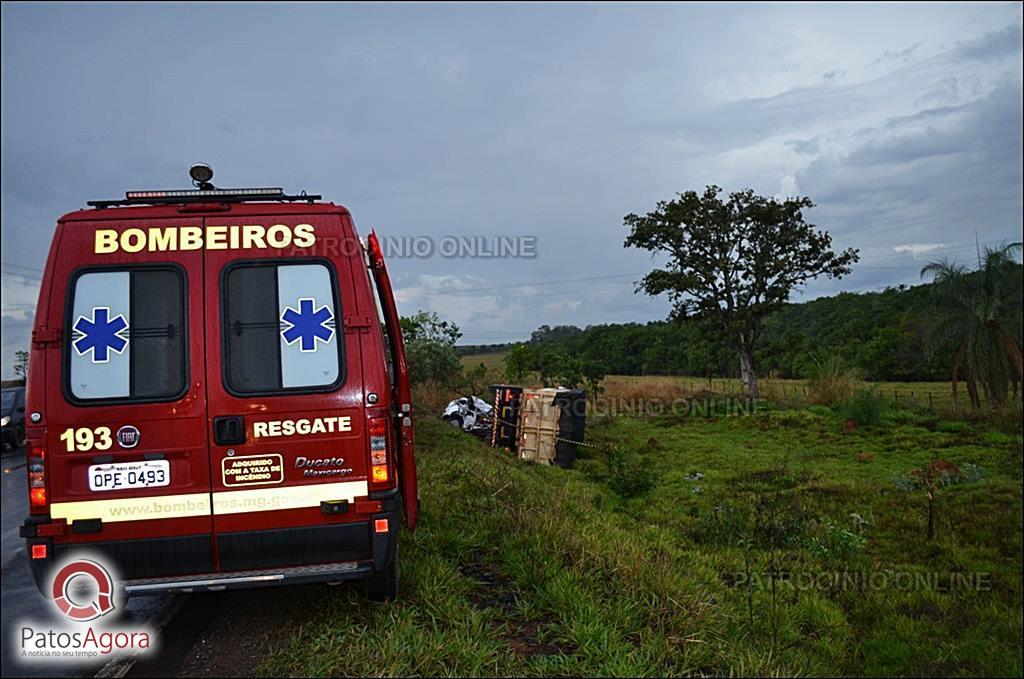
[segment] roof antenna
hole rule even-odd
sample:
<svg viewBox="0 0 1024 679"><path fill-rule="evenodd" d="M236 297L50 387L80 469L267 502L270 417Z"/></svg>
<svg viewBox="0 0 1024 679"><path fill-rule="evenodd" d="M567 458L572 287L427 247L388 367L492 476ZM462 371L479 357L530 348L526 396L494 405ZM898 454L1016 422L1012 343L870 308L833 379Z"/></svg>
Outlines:
<svg viewBox="0 0 1024 679"><path fill-rule="evenodd" d="M210 181L214 174L212 168L208 164L202 163L196 163L191 166L189 170L189 174L194 185L200 190L215 190L214 186Z"/></svg>

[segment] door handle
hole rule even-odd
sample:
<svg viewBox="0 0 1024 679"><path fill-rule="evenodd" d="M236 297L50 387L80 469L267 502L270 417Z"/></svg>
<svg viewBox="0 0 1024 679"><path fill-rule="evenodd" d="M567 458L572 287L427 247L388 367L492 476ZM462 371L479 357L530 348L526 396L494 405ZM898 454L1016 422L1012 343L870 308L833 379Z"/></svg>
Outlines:
<svg viewBox="0 0 1024 679"><path fill-rule="evenodd" d="M243 444L247 441L243 416L223 416L214 418L214 443L217 445L234 445Z"/></svg>

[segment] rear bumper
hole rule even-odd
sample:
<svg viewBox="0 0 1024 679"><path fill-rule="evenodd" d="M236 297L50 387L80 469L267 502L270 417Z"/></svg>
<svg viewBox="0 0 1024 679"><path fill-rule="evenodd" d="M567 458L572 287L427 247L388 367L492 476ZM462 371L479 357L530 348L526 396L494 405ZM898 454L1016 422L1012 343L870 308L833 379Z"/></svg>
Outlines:
<svg viewBox="0 0 1024 679"><path fill-rule="evenodd" d="M382 500L384 510L367 516L366 520L291 528L175 537L106 541L65 542L66 537L50 537L40 531L49 523L49 517L28 517L20 532L27 542L26 553L31 554L33 545L45 545L46 558L30 559L29 564L38 589L48 597L54 565L78 556L95 558L111 568L119 586L131 596L177 591L215 591L227 589L361 579L386 570L395 557L401 515L398 497ZM379 519L387 519L388 531L377 533L374 526ZM214 562L213 540L217 543L219 564Z"/></svg>
<svg viewBox="0 0 1024 679"><path fill-rule="evenodd" d="M129 580L123 583L123 591L129 596L141 596L171 593L209 592L251 588L364 579L371 576L376 570L372 562L364 561L258 570L173 577Z"/></svg>

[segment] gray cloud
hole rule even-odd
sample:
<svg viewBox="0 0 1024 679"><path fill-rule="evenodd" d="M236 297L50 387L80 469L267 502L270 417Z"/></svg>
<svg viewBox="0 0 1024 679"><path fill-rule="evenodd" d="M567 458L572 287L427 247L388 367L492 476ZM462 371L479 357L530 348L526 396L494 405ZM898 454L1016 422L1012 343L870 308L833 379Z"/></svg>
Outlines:
<svg viewBox="0 0 1024 679"><path fill-rule="evenodd" d="M887 50L877 59L872 64L876 65L887 62L894 61L906 61L910 59L913 54L923 43L920 41L900 50Z"/></svg>
<svg viewBox="0 0 1024 679"><path fill-rule="evenodd" d="M990 32L978 38L957 43L956 58L989 61L1015 55L1021 52L1022 46L1022 26L1019 22L1007 26L999 30Z"/></svg>
<svg viewBox="0 0 1024 679"><path fill-rule="evenodd" d="M815 155L820 152L820 140L816 136L815 138L799 140L791 140L786 142L786 145L791 147L796 153L802 154Z"/></svg>
<svg viewBox="0 0 1024 679"><path fill-rule="evenodd" d="M540 324L640 321L665 317L668 301L633 295L631 276L548 285L548 281L642 272L651 267L649 254L623 249L622 215L645 210L676 192L715 182L731 190L748 186L769 196L793 185L816 201L811 219L833 231L837 245L861 247L864 258L849 281L814 283L808 296L910 281L921 267L900 244L946 244L937 256L972 246L975 225L985 241L1020 235L1020 8L1007 5L744 6L743 13L708 5L491 5L205 5L201 15L164 5L4 5L2 126L3 374L8 376L13 351L28 344L29 315L56 218L90 199L118 196L127 189L183 187L191 162L210 161L224 186L274 185L320 193L351 208L361 231L393 236L536 235L536 259L395 259L391 263L406 314L425 307L458 320L468 343L520 338ZM453 295L448 290L537 285Z"/></svg>

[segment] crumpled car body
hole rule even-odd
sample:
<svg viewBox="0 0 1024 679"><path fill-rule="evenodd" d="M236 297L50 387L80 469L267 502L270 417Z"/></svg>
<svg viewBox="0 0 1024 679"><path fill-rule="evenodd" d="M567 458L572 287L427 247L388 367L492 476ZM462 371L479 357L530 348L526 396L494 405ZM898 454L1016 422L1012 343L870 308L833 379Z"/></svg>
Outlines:
<svg viewBox="0 0 1024 679"><path fill-rule="evenodd" d="M474 395L469 395L450 401L441 417L454 426L457 426L465 431L470 432L489 429L493 410L491 405Z"/></svg>

